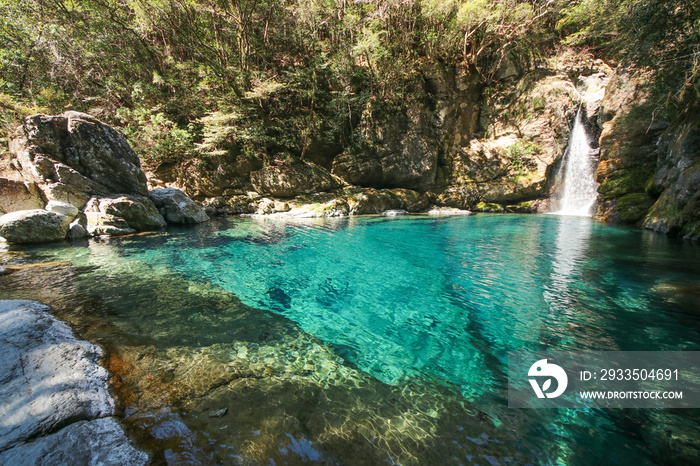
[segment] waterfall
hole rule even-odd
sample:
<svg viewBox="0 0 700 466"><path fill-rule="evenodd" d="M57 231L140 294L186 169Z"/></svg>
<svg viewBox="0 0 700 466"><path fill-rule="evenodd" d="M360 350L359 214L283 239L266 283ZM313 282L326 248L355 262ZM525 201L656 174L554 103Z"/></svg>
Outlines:
<svg viewBox="0 0 700 466"><path fill-rule="evenodd" d="M579 108L574 125L569 137L569 142L563 158L563 162L558 174L554 192L551 200L550 213L559 215L592 216L592 212L597 196L597 189L599 185L596 181L597 157L598 152L589 145L588 136L583 121L583 117Z"/></svg>

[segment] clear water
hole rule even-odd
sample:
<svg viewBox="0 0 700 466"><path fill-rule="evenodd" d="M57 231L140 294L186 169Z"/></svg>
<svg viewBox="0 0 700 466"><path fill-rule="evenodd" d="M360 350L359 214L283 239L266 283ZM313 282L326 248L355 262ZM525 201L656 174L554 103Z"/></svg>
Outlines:
<svg viewBox="0 0 700 466"><path fill-rule="evenodd" d="M25 248L22 261L65 260L71 264L44 268L32 286L30 271L16 272L3 282L2 297L43 299L52 303L79 331L111 348L110 368L118 374L117 389L125 401L126 422L146 446L158 450L157 461L169 464L270 464L320 462L347 464L601 464L651 464L669 461L693 463L699 460L700 417L696 411L513 410L506 407L506 366L508 350L700 350L700 246L648 232L600 224L583 217L478 215L467 217L358 218L304 221L218 219L200 226L100 242ZM223 418L209 417L210 412L225 407L230 411Z"/></svg>
<svg viewBox="0 0 700 466"><path fill-rule="evenodd" d="M598 195L597 189L599 185L596 180L597 157L589 144L585 127L582 120L581 110L579 108L564 157L564 162L558 176L558 187L553 195L551 209L553 214L577 216L592 216L592 211Z"/></svg>

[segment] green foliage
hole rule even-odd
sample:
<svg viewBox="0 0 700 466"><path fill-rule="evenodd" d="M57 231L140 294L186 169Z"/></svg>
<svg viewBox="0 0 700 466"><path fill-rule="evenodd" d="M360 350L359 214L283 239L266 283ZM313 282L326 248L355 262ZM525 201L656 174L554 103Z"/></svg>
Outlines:
<svg viewBox="0 0 700 466"><path fill-rule="evenodd" d="M182 128L172 121L162 112L154 113L142 108L132 110L124 107L117 110L116 117L124 122L123 127L125 135L136 149L138 155L149 165L156 165L161 162L168 161L178 161L189 157L193 149L193 142L195 138L196 129L191 125L186 128Z"/></svg>
<svg viewBox="0 0 700 466"><path fill-rule="evenodd" d="M366 150L355 130L360 121L402 112L410 102L427 98L420 84L423 65L453 65L479 73L487 90L496 87L498 72L514 56L525 67L562 36L566 41L616 53L632 48L636 56L654 57L657 52L688 79L668 97L676 105L689 106L699 93L697 55L699 13L692 0L588 0L566 1L540 0L393 0L352 2L333 0L70 0L0 0L0 91L9 103L0 108L5 133L17 122L15 107L56 113L67 109L84 110L120 127L148 163L251 153L267 162L304 157L318 141L328 141L328 146ZM515 170L526 170L527 148L518 148L510 157Z"/></svg>
<svg viewBox="0 0 700 466"><path fill-rule="evenodd" d="M541 152L541 150L537 144L530 142L520 141L508 147L506 155L508 162L508 166L511 172L518 175L522 175L537 168L536 164L533 159L534 156Z"/></svg>

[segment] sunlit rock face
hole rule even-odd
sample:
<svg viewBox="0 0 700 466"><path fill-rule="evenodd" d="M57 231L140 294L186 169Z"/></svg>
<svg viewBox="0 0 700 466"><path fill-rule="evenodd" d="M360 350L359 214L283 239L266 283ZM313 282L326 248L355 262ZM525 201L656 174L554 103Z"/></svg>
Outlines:
<svg viewBox="0 0 700 466"><path fill-rule="evenodd" d="M261 194L285 198L303 194L307 194L332 190L341 186L341 182L335 178L326 170L316 165L303 163L292 163L266 167L250 174L252 184L256 191Z"/></svg>
<svg viewBox="0 0 700 466"><path fill-rule="evenodd" d="M121 235L157 229L166 225L165 216L169 223L198 223L208 220L206 213L183 192L174 188L159 189L149 195L145 174L140 167L140 161L125 139L114 129L87 114L75 112L67 112L56 116L36 115L26 118L24 124L17 129L10 144L9 159L4 160L0 170L0 191L4 194L0 206L0 213L31 209L45 209L52 212L24 214L24 225L29 217L35 221L53 219L59 214L67 215L68 223L77 217L75 224L71 226L69 238L80 238L86 235ZM62 240L67 237L68 227L45 232L46 220L31 234L25 231L17 233L17 219L13 219L4 230L6 240L14 242L37 242Z"/></svg>
<svg viewBox="0 0 700 466"><path fill-rule="evenodd" d="M158 188L149 192L150 198L168 223L179 224L192 224L205 222L209 219L202 207L197 204L188 197L182 190L172 187L170 188Z"/></svg>
<svg viewBox="0 0 700 466"><path fill-rule="evenodd" d="M36 183L4 178L0 178L0 214L8 213L21 210L31 210L43 208L45 203L39 190Z"/></svg>
<svg viewBox="0 0 700 466"><path fill-rule="evenodd" d="M85 213L87 220L87 231L92 235L120 235L133 233L137 231L145 231L157 229L165 226L166 222L153 203L148 197L136 195L124 195L108 197L92 197L85 207Z"/></svg>
<svg viewBox="0 0 700 466"><path fill-rule="evenodd" d="M145 464L149 456L134 449L129 443L122 429L112 416L115 412L115 405L107 388L108 372L98 363L104 354L98 346L76 339L69 327L49 314L48 307L33 301L18 301L0 300L0 350L3 356L0 360L0 416L3 421L0 425L0 464L52 464L51 457L59 464L119 464L120 459L132 464Z"/></svg>
<svg viewBox="0 0 700 466"><path fill-rule="evenodd" d="M9 242L18 243L31 243L50 242L63 240L66 236L69 224L71 219L62 214L39 209L27 210L13 212L0 217L0 236Z"/></svg>

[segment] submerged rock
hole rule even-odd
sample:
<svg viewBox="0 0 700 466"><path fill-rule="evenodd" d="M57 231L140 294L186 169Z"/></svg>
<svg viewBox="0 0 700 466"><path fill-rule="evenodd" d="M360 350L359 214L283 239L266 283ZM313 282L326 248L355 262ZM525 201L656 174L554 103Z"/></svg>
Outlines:
<svg viewBox="0 0 700 466"><path fill-rule="evenodd" d="M217 410L211 411L208 413L208 417L211 418L219 418L225 416L228 412L228 408L224 407L224 408Z"/></svg>
<svg viewBox="0 0 700 466"><path fill-rule="evenodd" d="M165 219L168 223L179 224L192 224L206 222L209 218L203 208L201 207L186 195L182 190L172 187L168 188L158 188L149 192L150 197Z"/></svg>
<svg viewBox="0 0 700 466"><path fill-rule="evenodd" d="M92 235L122 235L134 233L138 231L145 231L154 230L165 226L166 222L150 199L144 196L132 195L122 195L111 197L92 197L84 209L87 220L87 232Z"/></svg>
<svg viewBox="0 0 700 466"><path fill-rule="evenodd" d="M18 211L3 215L0 219L0 235L8 241L15 243L31 243L59 241L65 239L70 219L62 214L38 209L32 210Z"/></svg>

